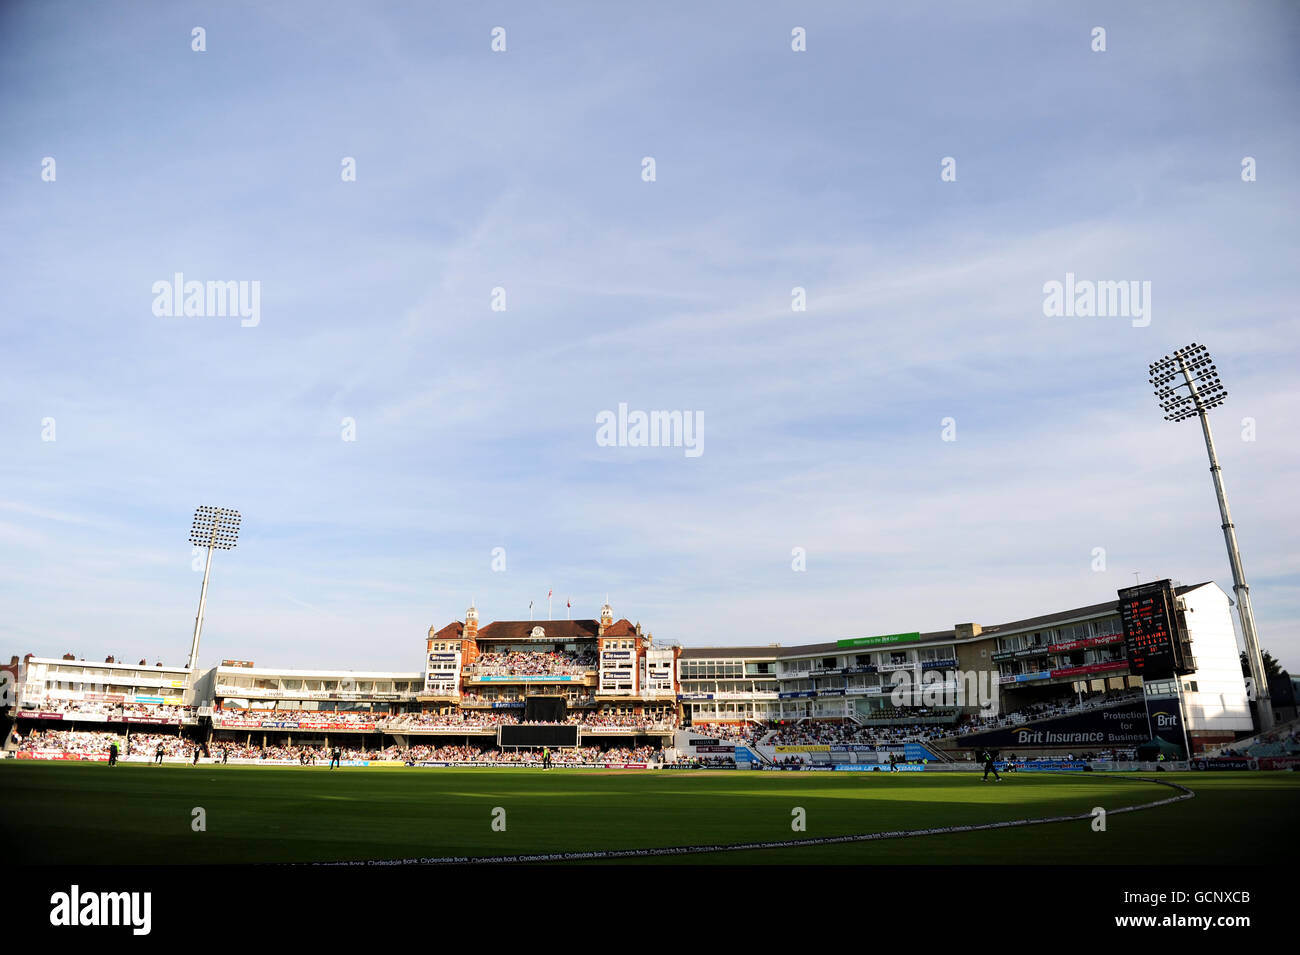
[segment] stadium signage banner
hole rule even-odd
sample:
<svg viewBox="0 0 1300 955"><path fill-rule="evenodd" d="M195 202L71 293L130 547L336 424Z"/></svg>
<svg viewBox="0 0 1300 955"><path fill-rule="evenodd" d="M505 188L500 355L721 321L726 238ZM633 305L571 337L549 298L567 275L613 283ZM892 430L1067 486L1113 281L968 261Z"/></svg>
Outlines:
<svg viewBox="0 0 1300 955"><path fill-rule="evenodd" d="M307 730L355 731L366 732L373 732L376 728L376 724L372 722L358 723L336 722L308 722L304 721L296 724L297 728Z"/></svg>
<svg viewBox="0 0 1300 955"><path fill-rule="evenodd" d="M418 761L410 765L419 768L496 768L500 767L511 768L539 768L543 765L541 761L467 761L463 762L435 761ZM572 769L648 769L648 763L617 763L609 762L587 763L568 763L561 761L555 761L554 766Z"/></svg>
<svg viewBox="0 0 1300 955"><path fill-rule="evenodd" d="M1047 655L1051 650L1046 646L1037 646L1023 649L1000 651L992 655L992 659L996 662L1014 659L1025 659Z"/></svg>
<svg viewBox="0 0 1300 955"><path fill-rule="evenodd" d="M1288 770L1300 767L1300 757L1294 756L1282 756L1280 757L1258 757L1256 760L1259 768L1265 770Z"/></svg>
<svg viewBox="0 0 1300 955"><path fill-rule="evenodd" d="M1140 744L1149 738L1146 711L1142 700L1134 703L1065 716L1025 725L973 733L963 738L962 748L1050 746L1119 746Z"/></svg>
<svg viewBox="0 0 1300 955"><path fill-rule="evenodd" d="M102 754L91 754L71 753L59 751L21 751L14 754L17 759L52 760L99 761L107 761L108 757L106 753Z"/></svg>
<svg viewBox="0 0 1300 955"><path fill-rule="evenodd" d="M1235 771L1240 770L1248 770L1257 768L1256 760L1245 757L1216 757L1218 758L1191 760L1192 769L1203 771L1210 770L1216 771L1229 770Z"/></svg>
<svg viewBox="0 0 1300 955"><path fill-rule="evenodd" d="M735 750L735 746L719 745L695 746L696 752L701 753L734 754Z"/></svg>
<svg viewBox="0 0 1300 955"><path fill-rule="evenodd" d="M896 763L892 768L887 764L839 764L832 767L834 771L865 772L888 772L892 771L907 772L923 772L926 767L922 765L904 763L900 764Z"/></svg>
<svg viewBox="0 0 1300 955"><path fill-rule="evenodd" d="M1094 771L1115 772L1155 772L1159 771L1180 772L1187 771L1191 768L1189 762L1177 760L1156 761L1104 760L1093 760L1089 764Z"/></svg>
<svg viewBox="0 0 1300 955"><path fill-rule="evenodd" d="M1179 700L1175 695L1166 697L1147 697L1145 702L1149 724L1155 736L1177 747L1180 751L1184 750L1185 740Z"/></svg>
<svg viewBox="0 0 1300 955"><path fill-rule="evenodd" d="M1095 647L1108 645L1123 641L1123 633L1109 634L1058 643L1050 645L1047 650L1054 653L1067 652Z"/></svg>
<svg viewBox="0 0 1300 955"><path fill-rule="evenodd" d="M1034 646L1017 650L998 651L992 655L992 659L998 662L1011 659L1022 659L1049 654L1069 652L1115 644L1123 640L1122 633L1116 633L1044 645Z"/></svg>
<svg viewBox="0 0 1300 955"><path fill-rule="evenodd" d="M765 766L763 768L770 771L792 771L815 772L830 772L835 770L835 767L827 765L815 765L804 763L796 763L794 764L788 764Z"/></svg>
<svg viewBox="0 0 1300 955"><path fill-rule="evenodd" d="M843 639L836 642L837 648L848 648L868 646L877 646L918 641L922 638L920 632L911 632L867 637Z"/></svg>
<svg viewBox="0 0 1300 955"><path fill-rule="evenodd" d="M631 726L609 726L584 722L582 728L585 735L633 734L643 733L649 727Z"/></svg>
<svg viewBox="0 0 1300 955"><path fill-rule="evenodd" d="M377 728L375 722L305 721L275 721L240 719L217 719L214 724L219 728L228 729L294 729L373 732ZM137 719L141 722L176 722L175 718L170 720Z"/></svg>
<svg viewBox="0 0 1300 955"><path fill-rule="evenodd" d="M476 675L471 677L472 681L495 682L569 682L582 679L580 676L556 674L540 675L504 674L506 675Z"/></svg>
<svg viewBox="0 0 1300 955"><path fill-rule="evenodd" d="M159 704L171 706L178 706L183 705L184 701L181 697L127 695L123 697L123 702L127 703L150 704Z"/></svg>
<svg viewBox="0 0 1300 955"><path fill-rule="evenodd" d="M1053 678L1105 672L1117 670L1126 670L1128 666L1127 661L1122 660L1074 667L1055 669L1051 670L1050 674Z"/></svg>
<svg viewBox="0 0 1300 955"><path fill-rule="evenodd" d="M1004 675L999 677L999 684L1026 682L1051 678L1053 674L1051 670L1046 670L1014 675Z"/></svg>

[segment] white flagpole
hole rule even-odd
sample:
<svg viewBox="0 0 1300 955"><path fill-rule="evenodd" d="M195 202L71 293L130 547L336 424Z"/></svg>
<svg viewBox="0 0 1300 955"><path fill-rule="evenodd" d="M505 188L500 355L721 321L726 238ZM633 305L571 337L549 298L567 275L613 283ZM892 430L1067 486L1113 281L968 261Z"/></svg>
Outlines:
<svg viewBox="0 0 1300 955"><path fill-rule="evenodd" d="M552 609L552 591L548 591L548 621L553 620Z"/></svg>

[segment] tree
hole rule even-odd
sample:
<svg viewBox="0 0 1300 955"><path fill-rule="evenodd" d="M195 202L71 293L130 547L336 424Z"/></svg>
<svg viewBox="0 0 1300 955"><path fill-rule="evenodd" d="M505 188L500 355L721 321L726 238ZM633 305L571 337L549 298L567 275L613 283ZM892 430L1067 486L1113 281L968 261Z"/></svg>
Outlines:
<svg viewBox="0 0 1300 955"><path fill-rule="evenodd" d="M1260 650L1266 679L1271 679L1278 676L1289 676L1288 672L1282 668L1279 662L1266 650ZM1246 653L1243 650L1240 654L1240 661L1243 675L1247 677L1251 675Z"/></svg>

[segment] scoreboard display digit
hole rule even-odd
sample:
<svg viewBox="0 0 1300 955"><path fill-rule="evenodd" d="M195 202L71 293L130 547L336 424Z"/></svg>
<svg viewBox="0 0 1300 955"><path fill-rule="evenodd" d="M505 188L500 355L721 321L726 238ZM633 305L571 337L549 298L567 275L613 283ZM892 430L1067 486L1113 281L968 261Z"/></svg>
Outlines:
<svg viewBox="0 0 1300 955"><path fill-rule="evenodd" d="M1150 679L1170 678L1181 669L1181 636L1174 611L1175 599L1171 582L1168 579L1119 590L1119 606L1123 627L1126 652L1130 674Z"/></svg>

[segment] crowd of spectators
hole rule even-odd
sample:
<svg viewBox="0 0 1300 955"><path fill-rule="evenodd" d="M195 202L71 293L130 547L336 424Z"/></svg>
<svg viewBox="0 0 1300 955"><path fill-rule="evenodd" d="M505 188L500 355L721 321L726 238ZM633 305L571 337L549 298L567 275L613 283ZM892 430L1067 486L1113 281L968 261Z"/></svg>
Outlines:
<svg viewBox="0 0 1300 955"><path fill-rule="evenodd" d="M307 765L329 762L336 748L316 745L270 745L266 747L218 741L212 741L208 747L208 754L214 761L221 761L226 758L233 759L284 760L294 761ZM363 748L339 747L340 759L345 760L379 760L385 758L380 750Z"/></svg>
<svg viewBox="0 0 1300 955"><path fill-rule="evenodd" d="M597 658L594 651L573 652L567 651L537 652L487 652L479 654L472 666L466 668L466 672L477 674L534 676L545 675L584 675L597 667Z"/></svg>
<svg viewBox="0 0 1300 955"><path fill-rule="evenodd" d="M61 753L85 756L94 756L107 753L111 745L116 744L122 753L127 740L123 734L72 730L49 730L33 732L26 735L15 734L17 752L38 753Z"/></svg>
<svg viewBox="0 0 1300 955"><path fill-rule="evenodd" d="M47 698L38 702L35 707L23 707L27 709L34 709L39 711L75 715L100 716L121 715L122 709L122 704L109 702L81 700L69 700L53 698Z"/></svg>
<svg viewBox="0 0 1300 955"><path fill-rule="evenodd" d="M864 718L870 721L915 721L920 724L923 718L929 718L933 722L936 717L949 724L954 724L958 717L958 710L953 707L889 706L883 706L871 710ZM942 736L944 732L942 724L935 724L935 731Z"/></svg>
<svg viewBox="0 0 1300 955"><path fill-rule="evenodd" d="M534 749L513 749L483 748L475 746L417 746L406 748L394 746L385 749L379 758L394 760L462 763L487 762L514 764L537 763L543 760L543 751ZM598 747L555 748L550 751L552 765L598 765L606 763L647 763L659 760L660 751L651 746L634 747L619 747L603 750Z"/></svg>
<svg viewBox="0 0 1300 955"><path fill-rule="evenodd" d="M516 713L498 710L485 711L471 709L452 714L414 713L400 714L380 724L380 728L386 731L399 731L403 729L443 729L469 728L502 725L580 725L594 729L613 728L647 729L654 727L675 728L677 724L675 715L665 711L646 714L603 713L591 711L568 712L562 721L524 720Z"/></svg>
<svg viewBox="0 0 1300 955"><path fill-rule="evenodd" d="M107 755L111 745L117 744L121 756L155 758L161 744L164 758L191 758L197 745L195 741L173 735L144 733L126 734L72 730L45 730L23 736L15 733L14 740L19 753L55 753L94 757ZM382 749L342 747L338 751L342 761L399 761L532 763L542 761L542 751L534 750L485 748L471 745L420 745L407 747L393 745ZM336 747L319 745L259 745L214 739L207 744L200 757L205 761L246 760L292 761L307 765L328 764ZM588 747L551 749L552 765L594 765L606 763L645 763L658 760L660 751L650 746L602 748Z"/></svg>
<svg viewBox="0 0 1300 955"><path fill-rule="evenodd" d="M676 728L678 720L674 713L667 710L641 714L599 713L580 714L578 721L585 726L595 728L607 727L612 728L646 728L657 726Z"/></svg>
<svg viewBox="0 0 1300 955"><path fill-rule="evenodd" d="M793 725L788 724L775 727L764 741L772 745L821 745L844 744L875 745L897 745L909 742L922 742L949 735L950 731L938 726L927 724L916 724L908 726L882 725L865 725L848 722L833 722L809 719Z"/></svg>
<svg viewBox="0 0 1300 955"><path fill-rule="evenodd" d="M483 752L482 748L470 745L457 746L453 745L436 747L428 745L404 747L394 745L387 748L382 752L381 758L387 760L453 762L472 762L480 759Z"/></svg>
<svg viewBox="0 0 1300 955"><path fill-rule="evenodd" d="M262 758L263 749L259 746L242 743L215 740L209 743L209 752L212 757L219 760L224 758L235 759L255 759Z"/></svg>
<svg viewBox="0 0 1300 955"><path fill-rule="evenodd" d="M468 709L448 714L427 712L394 714L361 712L278 710L221 710L217 715L219 719L279 722L305 722L363 726L389 732L426 729L468 729L507 725L555 725L554 721L523 720L518 711L500 710ZM676 728L676 715L667 710L645 714L602 713L596 711L576 711L567 713L562 723L568 725L581 725L593 728L646 728L657 727Z"/></svg>
<svg viewBox="0 0 1300 955"><path fill-rule="evenodd" d="M497 703L512 702L518 704L526 703L526 697L522 695L512 695L508 692L497 695L484 695L471 691L461 693L460 699L464 703L488 702ZM566 702L569 707L574 707L590 705L596 701L593 693L582 693L571 696L566 695Z"/></svg>
<svg viewBox="0 0 1300 955"><path fill-rule="evenodd" d="M726 755L696 756L689 756L679 753L673 757L669 764L675 767L706 768L722 768L731 769L736 767L734 757Z"/></svg>
<svg viewBox="0 0 1300 955"><path fill-rule="evenodd" d="M179 721L190 718L194 715L194 708L180 705L125 703L122 707L122 716L127 717L136 717Z"/></svg>
<svg viewBox="0 0 1300 955"><path fill-rule="evenodd" d="M1033 703L1010 712L984 717L973 715L957 726L957 736L993 728L1013 726L1036 720L1063 716L1142 697L1142 689L1110 690L1081 700L1075 695Z"/></svg>
<svg viewBox="0 0 1300 955"><path fill-rule="evenodd" d="M520 722L518 715L510 712L497 710L469 710L448 714L441 714L425 712L399 714L383 722L382 727L388 730L431 728L480 728L505 724L516 724Z"/></svg>
<svg viewBox="0 0 1300 955"><path fill-rule="evenodd" d="M1245 740L1237 744L1220 749L1213 755L1229 757L1279 757L1300 755L1300 733L1295 729L1266 732L1259 735L1252 740Z"/></svg>
<svg viewBox="0 0 1300 955"><path fill-rule="evenodd" d="M219 719L294 722L305 722L361 725L366 726L390 719L390 713L384 712L330 710L252 709L223 709L216 710L214 716Z"/></svg>
<svg viewBox="0 0 1300 955"><path fill-rule="evenodd" d="M752 746L758 744L771 729L769 724L734 724L701 722L692 724L691 731L705 737L716 739L720 742L735 745Z"/></svg>
<svg viewBox="0 0 1300 955"><path fill-rule="evenodd" d="M1095 753L1087 753L1083 754L1083 758L1090 761L1094 760L1099 761L1131 761L1136 759L1136 750L1131 748L1127 749L1115 748Z"/></svg>
<svg viewBox="0 0 1300 955"><path fill-rule="evenodd" d="M190 719L194 716L194 707L145 703L127 703L108 701L47 698L42 700L34 707L25 705L19 712L59 713L74 718L80 716L98 719L117 720L124 717L158 719L177 722Z"/></svg>
<svg viewBox="0 0 1300 955"><path fill-rule="evenodd" d="M147 756L155 756L159 745L163 746L165 757L184 756L192 754L195 743L175 735L139 733L130 734L127 751L122 755Z"/></svg>
<svg viewBox="0 0 1300 955"><path fill-rule="evenodd" d="M1131 761L1137 758L1136 750L1131 749L1116 748L1098 752L1090 751L1076 753L1072 752L1052 755L1020 756L1016 754L996 754L998 760L1011 764L1022 764L1028 760L1050 762L1062 761L1067 762L1083 761L1087 762L1100 761ZM982 762L981 751L965 753L965 758L972 762Z"/></svg>

